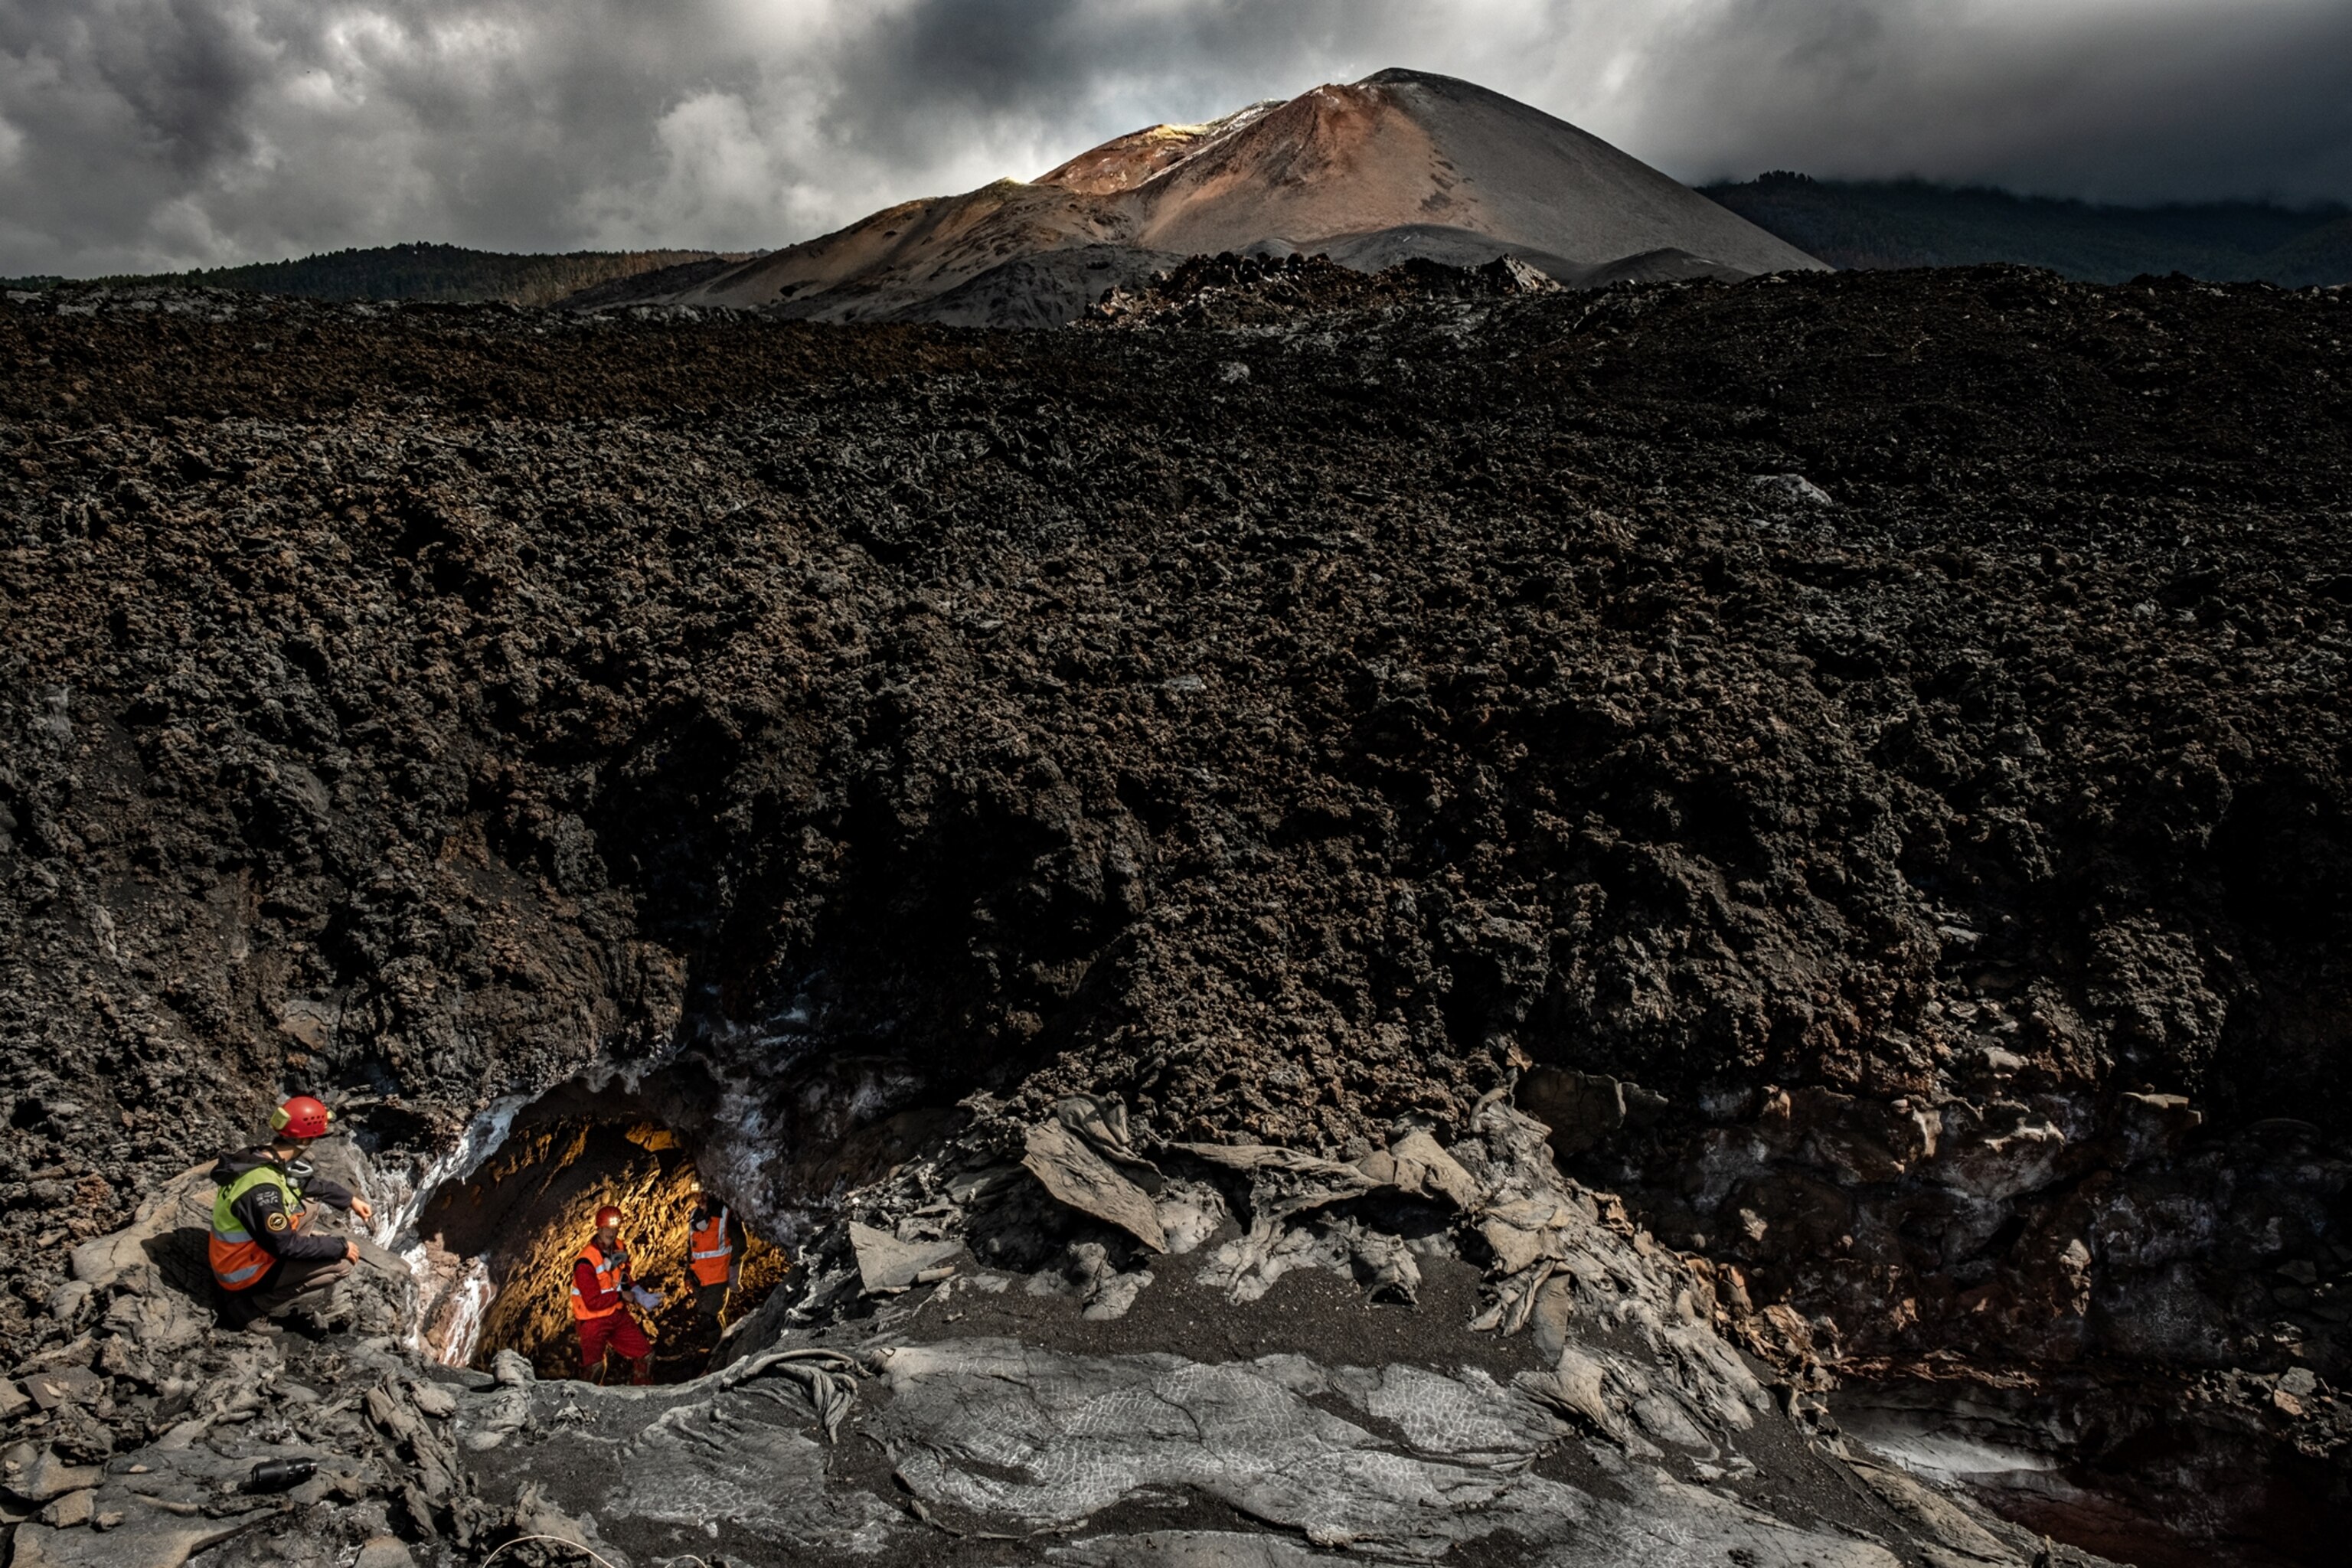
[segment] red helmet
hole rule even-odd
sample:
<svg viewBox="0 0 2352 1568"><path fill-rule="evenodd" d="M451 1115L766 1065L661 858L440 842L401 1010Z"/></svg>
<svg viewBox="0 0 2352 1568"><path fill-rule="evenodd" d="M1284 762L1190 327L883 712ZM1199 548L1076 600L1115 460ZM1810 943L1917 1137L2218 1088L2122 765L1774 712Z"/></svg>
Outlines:
<svg viewBox="0 0 2352 1568"><path fill-rule="evenodd" d="M623 1218L622 1211L617 1206L606 1205L597 1209L595 1215L596 1229L617 1228Z"/></svg>
<svg viewBox="0 0 2352 1568"><path fill-rule="evenodd" d="M297 1095L285 1100L272 1114L271 1124L274 1132L289 1139L306 1141L322 1138L328 1134L333 1114L325 1104L311 1096Z"/></svg>

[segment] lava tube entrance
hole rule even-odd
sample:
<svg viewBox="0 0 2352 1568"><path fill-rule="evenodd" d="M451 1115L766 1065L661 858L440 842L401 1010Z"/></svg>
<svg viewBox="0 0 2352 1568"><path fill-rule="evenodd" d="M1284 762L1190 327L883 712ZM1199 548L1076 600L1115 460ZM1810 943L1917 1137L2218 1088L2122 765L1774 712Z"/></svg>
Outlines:
<svg viewBox="0 0 2352 1568"><path fill-rule="evenodd" d="M660 1119L649 1096L569 1083L518 1113L503 1142L469 1174L443 1183L422 1205L415 1230L420 1244L410 1255L423 1294L421 1348L447 1363L483 1366L504 1349L521 1353L543 1378L581 1376L578 1342L569 1305L573 1264L593 1236L595 1210L608 1204L623 1211L622 1233L637 1282L664 1295L658 1309L632 1310L653 1342L656 1381L679 1381L703 1372L724 1328L750 1314L785 1275L787 1256L738 1221L730 1229L739 1277L717 1326L697 1313L697 1281L689 1270L690 1215L701 1185L693 1146L686 1135Z"/></svg>

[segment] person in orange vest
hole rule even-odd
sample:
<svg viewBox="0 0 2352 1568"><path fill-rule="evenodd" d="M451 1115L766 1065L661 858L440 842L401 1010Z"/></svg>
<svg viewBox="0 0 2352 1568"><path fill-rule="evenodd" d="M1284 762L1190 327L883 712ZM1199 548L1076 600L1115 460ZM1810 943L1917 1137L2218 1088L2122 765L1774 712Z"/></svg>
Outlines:
<svg viewBox="0 0 2352 1568"><path fill-rule="evenodd" d="M373 1206L341 1185L319 1177L304 1152L329 1131L333 1115L317 1098L300 1095L287 1099L273 1113L271 1142L217 1159L212 1174L218 1189L213 1205L208 1253L224 1326L257 1332L277 1332L276 1321L297 1310L323 1307L336 1282L350 1273L360 1254L355 1240L305 1228L313 1199L367 1222L373 1218Z"/></svg>
<svg viewBox="0 0 2352 1568"><path fill-rule="evenodd" d="M715 1333L728 1296L740 1278L739 1253L742 1239L740 1225L732 1216L729 1207L698 1190L689 1201L689 1272L695 1282L697 1325L705 1331Z"/></svg>
<svg viewBox="0 0 2352 1568"><path fill-rule="evenodd" d="M631 1301L648 1311L658 1307L663 1297L635 1283L628 1254L619 1237L622 1210L607 1205L595 1212L595 1234L575 1259L569 1303L580 1338L584 1378L602 1384L607 1350L616 1350L632 1363L631 1383L641 1385L652 1383L652 1346L625 1307Z"/></svg>

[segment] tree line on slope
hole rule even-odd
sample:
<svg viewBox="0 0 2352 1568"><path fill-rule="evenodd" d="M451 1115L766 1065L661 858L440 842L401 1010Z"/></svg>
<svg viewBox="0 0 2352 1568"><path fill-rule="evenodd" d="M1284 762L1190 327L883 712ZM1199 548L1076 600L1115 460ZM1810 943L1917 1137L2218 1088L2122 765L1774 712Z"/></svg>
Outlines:
<svg viewBox="0 0 2352 1568"><path fill-rule="evenodd" d="M96 279L110 283L206 287L326 300L404 300L446 302L504 302L522 306L550 305L597 285L688 263L739 260L743 257L703 250L586 251L551 255L510 255L434 243L412 243L341 250L300 258L176 273ZM54 277L5 279L9 288L43 288L67 281Z"/></svg>
<svg viewBox="0 0 2352 1568"><path fill-rule="evenodd" d="M2139 276L2179 273L2220 281L2262 280L2290 288L2352 283L2352 209L2338 204L2294 208L2270 203L2237 202L2129 207L1908 180L1843 183L1776 170L1750 181L1702 186L1702 194L1835 268L1877 268L2010 263L2044 268L2083 281L2120 282ZM499 301L524 306L604 304L639 296L626 281L657 270L674 270L665 283L683 288L749 254L678 249L517 256L433 243L410 243L189 272L94 279L115 284L204 286L328 300ZM44 277L0 279L9 289L43 289L69 280Z"/></svg>
<svg viewBox="0 0 2352 1568"><path fill-rule="evenodd" d="M2352 282L2352 210L2338 204L2295 209L2271 203L2237 202L2131 207L2019 195L1987 187L1955 187L1918 180L1842 182L1777 170L1749 182L1702 186L1704 195L1832 266L1846 268L1954 266L2002 262L2046 268L2080 281L2121 282L2140 275L2180 273L2215 280L2268 281L2289 288Z"/></svg>

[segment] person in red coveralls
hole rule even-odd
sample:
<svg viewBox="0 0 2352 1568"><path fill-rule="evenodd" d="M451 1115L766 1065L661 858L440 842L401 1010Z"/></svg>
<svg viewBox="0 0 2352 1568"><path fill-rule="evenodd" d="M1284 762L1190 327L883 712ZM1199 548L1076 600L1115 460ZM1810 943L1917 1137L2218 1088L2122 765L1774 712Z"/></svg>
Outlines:
<svg viewBox="0 0 2352 1568"><path fill-rule="evenodd" d="M629 1301L649 1310L658 1306L662 1296L635 1284L628 1255L619 1237L622 1212L608 1205L597 1210L595 1234L575 1260L569 1303L580 1335L583 1372L589 1381L603 1383L607 1350L616 1350L632 1363L632 1384L651 1384L652 1347L625 1306Z"/></svg>

